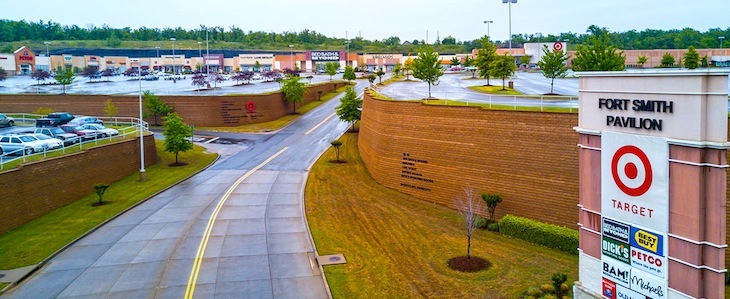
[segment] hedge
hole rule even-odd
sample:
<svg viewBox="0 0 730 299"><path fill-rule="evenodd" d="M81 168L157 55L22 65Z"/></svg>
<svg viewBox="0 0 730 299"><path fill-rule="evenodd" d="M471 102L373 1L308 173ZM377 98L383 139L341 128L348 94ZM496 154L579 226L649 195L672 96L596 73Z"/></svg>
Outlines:
<svg viewBox="0 0 730 299"><path fill-rule="evenodd" d="M575 254L578 254L579 239L578 235L578 231L564 227L540 222L511 215L507 215L499 221L499 233L512 237L559 250Z"/></svg>

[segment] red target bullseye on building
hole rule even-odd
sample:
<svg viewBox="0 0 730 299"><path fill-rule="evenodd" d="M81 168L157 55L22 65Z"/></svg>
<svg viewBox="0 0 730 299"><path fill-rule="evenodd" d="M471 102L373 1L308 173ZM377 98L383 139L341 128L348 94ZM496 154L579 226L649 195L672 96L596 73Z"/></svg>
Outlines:
<svg viewBox="0 0 730 299"><path fill-rule="evenodd" d="M651 164L647 156L642 150L635 146L627 145L618 149L612 157L611 166L611 170L613 179L621 191L630 196L636 197L645 194L651 188L653 175Z"/></svg>
<svg viewBox="0 0 730 299"><path fill-rule="evenodd" d="M256 109L256 104L253 102L251 101L246 104L246 108L247 112L252 113L254 113Z"/></svg>
<svg viewBox="0 0 730 299"><path fill-rule="evenodd" d="M563 47L562 43L558 42L555 42L553 45L553 49L557 51L561 51L563 48Z"/></svg>

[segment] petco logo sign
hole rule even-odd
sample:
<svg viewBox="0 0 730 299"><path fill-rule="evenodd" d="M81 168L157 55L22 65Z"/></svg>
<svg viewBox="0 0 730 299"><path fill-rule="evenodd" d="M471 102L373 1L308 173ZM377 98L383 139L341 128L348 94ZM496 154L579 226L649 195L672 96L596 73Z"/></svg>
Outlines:
<svg viewBox="0 0 730 299"><path fill-rule="evenodd" d="M603 131L601 138L602 147L601 152L601 160L602 178L601 186L602 198L601 202L602 214L615 219L655 230L664 233L668 230L668 164L669 148L666 138L623 134Z"/></svg>

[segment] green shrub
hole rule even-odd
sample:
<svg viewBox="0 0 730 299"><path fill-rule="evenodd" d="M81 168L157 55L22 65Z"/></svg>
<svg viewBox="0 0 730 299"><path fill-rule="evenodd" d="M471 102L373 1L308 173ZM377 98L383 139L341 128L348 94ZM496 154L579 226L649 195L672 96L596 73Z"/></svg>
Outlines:
<svg viewBox="0 0 730 299"><path fill-rule="evenodd" d="M548 283L541 285L540 290L545 294L551 294L555 292L555 288L550 284L546 284Z"/></svg>
<svg viewBox="0 0 730 299"><path fill-rule="evenodd" d="M491 223L487 225L487 229L491 231L498 232L500 231L499 224L498 222L494 222L496 223Z"/></svg>
<svg viewBox="0 0 730 299"><path fill-rule="evenodd" d="M550 224L543 223L536 221L511 215L507 215L499 221L499 230L502 234L552 248L575 254L579 253L577 249L579 244L577 231L568 228Z"/></svg>
<svg viewBox="0 0 730 299"><path fill-rule="evenodd" d="M542 296L543 294L543 292L539 289L536 287L530 287L527 291L526 293L528 297L538 298Z"/></svg>

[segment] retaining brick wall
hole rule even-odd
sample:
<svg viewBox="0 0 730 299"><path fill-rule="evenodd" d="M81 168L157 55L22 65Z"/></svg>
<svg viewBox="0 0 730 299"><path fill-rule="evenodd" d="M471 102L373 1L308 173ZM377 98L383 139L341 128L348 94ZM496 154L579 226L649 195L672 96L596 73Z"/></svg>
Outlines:
<svg viewBox="0 0 730 299"><path fill-rule="evenodd" d="M127 140L92 148L81 152L22 165L18 168L0 172L0 230L0 234L4 233L93 192L93 186L99 183L112 183L138 171L140 166L139 138L132 138ZM158 159L153 135L146 135L145 140L145 165L154 165Z"/></svg>
<svg viewBox="0 0 730 299"><path fill-rule="evenodd" d="M570 227L577 228L578 176L577 135L572 128L577 124L577 114L571 114L482 110L475 107L457 107L435 106L413 103L376 100L365 94L358 148L372 176L381 184L432 202L452 207L455 199L463 194L463 188L469 184L478 195L485 192L500 194L504 200L496 209L496 217L512 214Z"/></svg>
<svg viewBox="0 0 730 299"><path fill-rule="evenodd" d="M160 99L174 108L187 124L198 126L234 126L271 121L291 113L294 105L285 101L282 92L268 94L229 96L171 96L159 95ZM11 95L0 95L0 110L4 113L30 113L41 107L49 107L56 111L66 111L76 115L84 115L105 116L104 109L107 100L111 99L113 104L118 108L118 116L131 117L139 117L139 96L86 95L74 94L59 95L13 94ZM344 83L325 83L308 87L309 91L302 103L295 105L299 107L317 99L317 91L322 90L326 94L335 90L335 84L341 87ZM154 123L154 119L150 116L147 121ZM259 83L276 85L279 83ZM248 109L255 107L252 113ZM254 106L246 106L252 102Z"/></svg>

